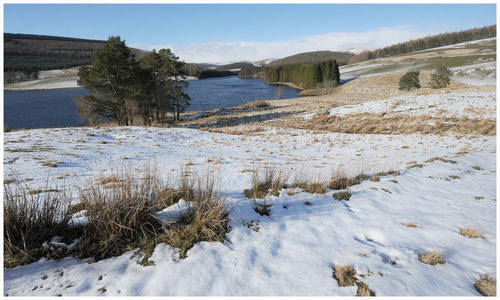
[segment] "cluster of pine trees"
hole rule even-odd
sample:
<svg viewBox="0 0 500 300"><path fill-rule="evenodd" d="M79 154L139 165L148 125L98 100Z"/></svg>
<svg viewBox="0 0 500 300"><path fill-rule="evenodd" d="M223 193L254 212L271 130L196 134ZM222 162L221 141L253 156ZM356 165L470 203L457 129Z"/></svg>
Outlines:
<svg viewBox="0 0 500 300"><path fill-rule="evenodd" d="M155 121L162 124L168 121L168 115L173 113L173 120L179 119L179 115L190 105L190 97L183 91L187 84L182 72L184 63L179 61L177 57L168 49L162 49L158 52L153 51L138 61L135 56L118 35L117 37L110 37L105 45L94 53L91 65L81 67L78 74L80 78L78 84L92 92L92 94L79 96L74 98L77 105L79 114L94 124L109 121L113 121L125 126L132 125L139 119L145 125L150 125Z"/></svg>
<svg viewBox="0 0 500 300"><path fill-rule="evenodd" d="M290 82L307 89L314 88L319 83L330 81L338 83L340 79L340 75L338 65L335 60L333 59L311 64L289 64L270 68L267 74L267 82Z"/></svg>
<svg viewBox="0 0 500 300"><path fill-rule="evenodd" d="M439 47L475 40L496 37L496 25L479 28L476 28L468 30L450 33L447 33L436 35L401 43L372 51L366 51L358 55L354 56L349 60L349 64L351 64L376 58L397 55Z"/></svg>

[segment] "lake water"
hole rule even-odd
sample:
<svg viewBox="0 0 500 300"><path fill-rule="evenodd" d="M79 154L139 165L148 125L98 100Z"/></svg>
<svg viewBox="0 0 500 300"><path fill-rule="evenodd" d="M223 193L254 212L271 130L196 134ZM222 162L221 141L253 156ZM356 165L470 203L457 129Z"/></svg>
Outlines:
<svg viewBox="0 0 500 300"><path fill-rule="evenodd" d="M81 87L74 89L47 90L25 91L4 91L4 124L12 129L27 128L44 128L59 127L82 126L87 124L87 120L81 120L76 111L76 106L72 99L73 96L90 93ZM191 99L191 105L187 111L208 110L219 108L224 108L239 105L256 100L270 100L275 99L276 91L278 87L265 84L263 79L241 79L236 76L212 78L194 81L189 81L189 85L186 90ZM287 87L279 87L282 93L281 98L298 98L298 90Z"/></svg>

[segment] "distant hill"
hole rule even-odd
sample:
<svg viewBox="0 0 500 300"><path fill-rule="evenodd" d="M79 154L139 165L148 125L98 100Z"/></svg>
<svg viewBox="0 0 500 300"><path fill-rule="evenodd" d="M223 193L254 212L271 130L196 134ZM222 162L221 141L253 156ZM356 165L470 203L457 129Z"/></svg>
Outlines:
<svg viewBox="0 0 500 300"><path fill-rule="evenodd" d="M43 70L60 69L73 67L91 63L92 56L95 51L103 47L106 41L98 40L84 39L41 35L4 33L4 71L29 71L34 69ZM145 55L147 51L131 48L133 53L139 58Z"/></svg>
<svg viewBox="0 0 500 300"><path fill-rule="evenodd" d="M381 57L386 57L404 54L412 52L418 51L466 42L475 40L496 37L496 25L491 25L480 28L476 28L455 32L439 34L405 42L378 49L371 51L365 51L350 58L349 64L360 62Z"/></svg>
<svg viewBox="0 0 500 300"><path fill-rule="evenodd" d="M327 60L331 59L335 59L339 65L346 65L351 57L355 55L350 52L321 51L316 51L310 52L301 53L283 58L275 60L265 66L274 67L289 64L310 64Z"/></svg>

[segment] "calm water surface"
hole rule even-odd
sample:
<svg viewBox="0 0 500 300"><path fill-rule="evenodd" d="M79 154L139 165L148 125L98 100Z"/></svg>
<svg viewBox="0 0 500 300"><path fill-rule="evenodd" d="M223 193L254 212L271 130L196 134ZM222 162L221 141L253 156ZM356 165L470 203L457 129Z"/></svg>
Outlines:
<svg viewBox="0 0 500 300"><path fill-rule="evenodd" d="M76 106L72 100L73 96L90 93L82 88L72 89L25 91L4 91L4 124L10 128L16 129L21 128L44 128L78 126L86 125L87 121L80 118L76 111ZM224 108L239 105L256 100L270 100L275 99L276 90L278 87L265 84L264 80L254 79L241 79L236 76L212 78L194 81L189 81L189 85L186 90L191 99L191 105L187 111L208 110L219 108ZM298 98L298 90L287 87L279 87L282 92L281 98Z"/></svg>

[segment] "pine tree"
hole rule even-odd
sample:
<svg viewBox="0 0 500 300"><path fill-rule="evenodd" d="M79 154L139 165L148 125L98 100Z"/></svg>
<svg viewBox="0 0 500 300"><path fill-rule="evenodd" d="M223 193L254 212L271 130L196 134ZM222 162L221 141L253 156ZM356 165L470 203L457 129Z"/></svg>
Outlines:
<svg viewBox="0 0 500 300"><path fill-rule="evenodd" d="M431 87L435 89L447 87L450 83L450 77L452 76L452 72L443 64L436 69L436 72L431 74Z"/></svg>
<svg viewBox="0 0 500 300"><path fill-rule="evenodd" d="M419 72L417 71L409 71L400 78L399 83L399 89L408 91L414 89L418 89L421 87L419 81Z"/></svg>

